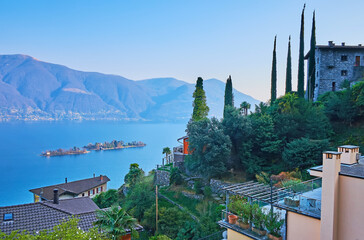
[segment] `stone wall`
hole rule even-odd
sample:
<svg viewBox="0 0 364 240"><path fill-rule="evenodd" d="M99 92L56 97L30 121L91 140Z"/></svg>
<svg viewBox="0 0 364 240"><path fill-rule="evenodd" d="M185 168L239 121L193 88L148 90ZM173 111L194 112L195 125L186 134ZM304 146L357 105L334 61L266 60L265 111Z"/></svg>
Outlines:
<svg viewBox="0 0 364 240"><path fill-rule="evenodd" d="M231 184L221 181L222 180L211 179L210 182L210 186L213 193L217 194L221 195L219 194L224 194L225 192L225 191L221 189L227 186L231 185Z"/></svg>
<svg viewBox="0 0 364 240"><path fill-rule="evenodd" d="M170 172L161 170L156 170L154 180L154 184L156 185L165 186L169 186L170 182Z"/></svg>
<svg viewBox="0 0 364 240"><path fill-rule="evenodd" d="M328 48L324 47L320 47L316 48L316 82L314 94L314 100L317 100L318 96L326 92L335 90L336 91L341 90L341 86L344 81L347 80L351 82L355 82L363 77L364 55L364 47L336 47L338 46ZM360 59L359 65L356 65L356 59L357 55ZM346 70L345 74L341 73Z"/></svg>

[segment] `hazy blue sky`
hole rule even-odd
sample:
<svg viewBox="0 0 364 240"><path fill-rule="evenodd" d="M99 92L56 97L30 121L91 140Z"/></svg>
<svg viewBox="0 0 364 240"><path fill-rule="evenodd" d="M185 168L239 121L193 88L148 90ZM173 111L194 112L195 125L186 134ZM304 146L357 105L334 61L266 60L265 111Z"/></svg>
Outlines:
<svg viewBox="0 0 364 240"><path fill-rule="evenodd" d="M44 61L65 65L78 70L117 74L135 80L157 77L173 77L193 83L199 75L205 79L216 78L225 81L230 73L235 88L258 99L266 101L270 93L270 79L273 39L277 33L278 87L278 95L284 92L285 71L288 35L292 35L293 85L296 89L298 45L300 22L300 14L305 1L307 5L305 17L305 53L308 48L311 30L312 12L316 9L317 44L327 44L328 39L339 43L344 41L348 44L364 43L364 22L363 17L364 1L276 0L227 1L217 0L183 0L178 1L168 0L93 1L89 0L30 1L0 0L0 54L11 54L18 53L30 55Z"/></svg>

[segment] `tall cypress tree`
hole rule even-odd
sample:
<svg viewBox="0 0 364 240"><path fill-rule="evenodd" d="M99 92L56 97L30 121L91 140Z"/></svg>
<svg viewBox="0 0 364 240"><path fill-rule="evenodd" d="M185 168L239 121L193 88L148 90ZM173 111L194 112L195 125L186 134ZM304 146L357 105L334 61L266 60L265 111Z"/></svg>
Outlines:
<svg viewBox="0 0 364 240"><path fill-rule="evenodd" d="M304 97L304 17L305 3L304 5L301 16L301 21L300 38L299 55L298 74L298 86L297 88L298 96L302 98Z"/></svg>
<svg viewBox="0 0 364 240"><path fill-rule="evenodd" d="M277 65L276 58L276 37L275 35L274 44L273 55L272 64L271 81L271 104L273 104L276 99L277 83L277 74L276 63Z"/></svg>
<svg viewBox="0 0 364 240"><path fill-rule="evenodd" d="M286 75L286 85L285 92L286 94L291 92L292 90L292 74L291 57L291 36L289 36L288 49L287 58Z"/></svg>
<svg viewBox="0 0 364 240"><path fill-rule="evenodd" d="M223 115L225 118L225 114L227 106L234 106L233 91L231 76L229 74L229 77L226 82L225 90L224 103L224 111Z"/></svg>
<svg viewBox="0 0 364 240"><path fill-rule="evenodd" d="M308 99L312 101L314 96L315 83L316 75L316 66L315 55L316 39L316 35L315 30L316 32L315 25L315 10L313 13L312 29L311 36L310 48L309 63L309 73L308 71L309 76L308 81L309 81L308 86L308 90L307 88L308 94Z"/></svg>
<svg viewBox="0 0 364 240"><path fill-rule="evenodd" d="M194 121L198 121L203 119L207 117L208 116L209 108L206 103L206 97L205 92L203 89L203 79L200 77L198 77L193 95L194 100L193 103L193 109L192 120Z"/></svg>

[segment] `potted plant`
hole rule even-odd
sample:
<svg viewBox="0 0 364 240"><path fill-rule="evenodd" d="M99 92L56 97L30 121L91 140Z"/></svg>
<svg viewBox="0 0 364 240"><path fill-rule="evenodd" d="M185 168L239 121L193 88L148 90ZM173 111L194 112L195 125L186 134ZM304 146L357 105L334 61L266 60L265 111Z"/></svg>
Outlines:
<svg viewBox="0 0 364 240"><path fill-rule="evenodd" d="M250 203L244 203L242 206L241 210L239 215L240 215L241 218L238 220L239 226L243 229L249 229L250 227L250 222L252 218L252 208Z"/></svg>
<svg viewBox="0 0 364 240"><path fill-rule="evenodd" d="M232 214L231 213L228 217L229 224L236 224L238 217L236 215Z"/></svg>
<svg viewBox="0 0 364 240"><path fill-rule="evenodd" d="M252 227L253 232L257 233L258 235L262 236L266 235L266 230L264 229L266 220L266 216L262 209L260 208L258 204L253 204L252 207L252 222L254 226L255 227Z"/></svg>
<svg viewBox="0 0 364 240"><path fill-rule="evenodd" d="M281 219L281 216L279 212L272 212L267 215L265 224L268 231L269 231L268 238L272 240L281 240L283 239L281 235L281 230L285 220Z"/></svg>

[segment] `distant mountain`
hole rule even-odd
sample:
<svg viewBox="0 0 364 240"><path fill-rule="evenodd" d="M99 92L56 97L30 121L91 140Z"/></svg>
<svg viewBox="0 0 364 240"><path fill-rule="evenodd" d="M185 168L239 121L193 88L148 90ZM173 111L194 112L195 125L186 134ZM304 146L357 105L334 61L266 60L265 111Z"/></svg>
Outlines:
<svg viewBox="0 0 364 240"><path fill-rule="evenodd" d="M187 83L173 78L157 78L138 81L133 81L117 75L110 75L92 72L82 72L60 65L43 62L26 55L0 55L0 121L17 119L24 120L44 120L79 119L94 120L101 119L159 121L170 121L189 120L192 110L192 94L194 90L194 84ZM204 86L207 96L207 102L210 108L210 116L222 117L225 83L215 79L204 80ZM246 101L254 105L260 102L249 96L234 90L234 98L236 104Z"/></svg>

